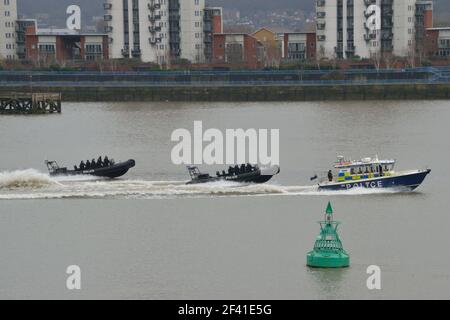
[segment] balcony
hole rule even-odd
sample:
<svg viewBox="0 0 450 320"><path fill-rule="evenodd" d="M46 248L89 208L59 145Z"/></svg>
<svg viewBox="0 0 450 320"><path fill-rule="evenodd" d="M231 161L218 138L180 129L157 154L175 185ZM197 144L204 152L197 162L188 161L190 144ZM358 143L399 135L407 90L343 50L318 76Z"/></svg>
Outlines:
<svg viewBox="0 0 450 320"><path fill-rule="evenodd" d="M125 48L121 50L121 52L123 57L129 57L129 49L127 48Z"/></svg>
<svg viewBox="0 0 450 320"><path fill-rule="evenodd" d="M321 12L317 12L317 18L325 18L326 14L326 12L319 11Z"/></svg>
<svg viewBox="0 0 450 320"><path fill-rule="evenodd" d="M149 38L149 42L151 45L155 45L162 42L162 39L158 37L151 37L153 38Z"/></svg>
<svg viewBox="0 0 450 320"><path fill-rule="evenodd" d="M370 34L366 34L365 33L364 38L366 41L376 40L377 36L377 35L373 33L368 33Z"/></svg>
<svg viewBox="0 0 450 320"><path fill-rule="evenodd" d="M132 56L136 58L141 56L141 50L138 48L136 48L132 50Z"/></svg>
<svg viewBox="0 0 450 320"><path fill-rule="evenodd" d="M104 32L107 33L111 33L113 31L113 27L111 26L105 26L104 28Z"/></svg>
<svg viewBox="0 0 450 320"><path fill-rule="evenodd" d="M154 27L150 26L149 28L149 32L152 33L160 32L161 30L161 26L156 26Z"/></svg>
<svg viewBox="0 0 450 320"><path fill-rule="evenodd" d="M158 3L150 3L148 4L148 8L150 11L154 11L157 10L161 8L161 5Z"/></svg>
<svg viewBox="0 0 450 320"><path fill-rule="evenodd" d="M104 21L108 22L111 21L112 21L112 15L104 15Z"/></svg>
<svg viewBox="0 0 450 320"><path fill-rule="evenodd" d="M112 4L110 3L104 3L103 6L104 10L111 10L112 8Z"/></svg>
<svg viewBox="0 0 450 320"><path fill-rule="evenodd" d="M371 5L375 4L375 5L377 4L377 0L364 0L364 2L367 8L368 7Z"/></svg>
<svg viewBox="0 0 450 320"><path fill-rule="evenodd" d="M382 39L385 40L389 40L393 39L393 34L392 32L388 33L390 32L386 33L382 33Z"/></svg>
<svg viewBox="0 0 450 320"><path fill-rule="evenodd" d="M317 7L321 7L325 6L325 0L318 0L316 1L316 5Z"/></svg>
<svg viewBox="0 0 450 320"><path fill-rule="evenodd" d="M154 23L155 22L159 20L161 20L161 15L149 15L148 17L150 22Z"/></svg>
<svg viewBox="0 0 450 320"><path fill-rule="evenodd" d="M354 45L350 45L346 47L346 52L349 53L354 53L355 51L355 47Z"/></svg>
<svg viewBox="0 0 450 320"><path fill-rule="evenodd" d="M317 23L317 29L320 30L324 30L326 26L326 23Z"/></svg>
<svg viewBox="0 0 450 320"><path fill-rule="evenodd" d="M325 41L326 40L326 36L324 35L317 35L317 40L320 41Z"/></svg>
<svg viewBox="0 0 450 320"><path fill-rule="evenodd" d="M382 42L382 48L380 48L384 51L389 52L393 51L393 45L391 44L383 44Z"/></svg>

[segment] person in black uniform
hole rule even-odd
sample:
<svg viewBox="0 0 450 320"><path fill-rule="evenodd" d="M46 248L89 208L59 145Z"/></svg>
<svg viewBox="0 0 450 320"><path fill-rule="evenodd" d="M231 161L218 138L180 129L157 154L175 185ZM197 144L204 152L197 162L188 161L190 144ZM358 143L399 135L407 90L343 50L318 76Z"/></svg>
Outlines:
<svg viewBox="0 0 450 320"><path fill-rule="evenodd" d="M108 156L105 156L104 161L103 163L105 167L107 167L111 164L110 163Z"/></svg>
<svg viewBox="0 0 450 320"><path fill-rule="evenodd" d="M97 167L97 165L95 159L92 159L91 163L91 167L94 169L98 168Z"/></svg>
<svg viewBox="0 0 450 320"><path fill-rule="evenodd" d="M103 163L102 156L100 156L97 161L97 165L99 168L103 167L104 164Z"/></svg>
<svg viewBox="0 0 450 320"><path fill-rule="evenodd" d="M239 166L237 165L235 165L234 170L236 175L238 175L240 171Z"/></svg>
<svg viewBox="0 0 450 320"><path fill-rule="evenodd" d="M329 182L332 182L333 180L333 174L331 170L329 170L328 174L328 178Z"/></svg>
<svg viewBox="0 0 450 320"><path fill-rule="evenodd" d="M85 165L84 161L81 161L80 166L79 165L80 170L84 170L85 169Z"/></svg>
<svg viewBox="0 0 450 320"><path fill-rule="evenodd" d="M247 172L252 172L253 167L252 166L250 163L248 163L246 168L247 170Z"/></svg>
<svg viewBox="0 0 450 320"><path fill-rule="evenodd" d="M86 163L86 169L89 170L91 169L91 164L89 160L87 160Z"/></svg>

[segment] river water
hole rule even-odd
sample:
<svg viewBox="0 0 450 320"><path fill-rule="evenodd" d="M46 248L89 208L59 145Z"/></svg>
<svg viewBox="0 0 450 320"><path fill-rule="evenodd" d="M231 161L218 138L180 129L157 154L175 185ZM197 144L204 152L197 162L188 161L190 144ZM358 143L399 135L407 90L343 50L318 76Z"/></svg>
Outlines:
<svg viewBox="0 0 450 320"><path fill-rule="evenodd" d="M448 175L450 107L448 101L347 101L343 102L240 103L64 103L62 115L0 116L0 298L127 299L342 299L450 298L450 264L448 232L450 220L448 213ZM265 185L239 185L219 183L199 186L186 186L187 173L184 167L172 165L170 135L177 128L193 130L194 120L202 120L204 128L257 128L280 129L280 174ZM328 170L339 154L354 158L378 155L382 158L396 158L398 169L432 168L432 173L416 192L356 190L342 193L318 191L308 179L316 172ZM352 267L342 270L313 270L305 267L306 253L312 249L327 201L332 201L336 219L342 222L340 233L344 246L351 256ZM105 154L118 160L136 159L137 166L124 177L114 181L79 178L49 178L43 160L56 160L61 164L70 165ZM66 289L66 267L78 264L82 273L82 288L76 292ZM366 268L374 264L381 268L381 290L368 290ZM215 172L219 167L202 167L206 171Z"/></svg>

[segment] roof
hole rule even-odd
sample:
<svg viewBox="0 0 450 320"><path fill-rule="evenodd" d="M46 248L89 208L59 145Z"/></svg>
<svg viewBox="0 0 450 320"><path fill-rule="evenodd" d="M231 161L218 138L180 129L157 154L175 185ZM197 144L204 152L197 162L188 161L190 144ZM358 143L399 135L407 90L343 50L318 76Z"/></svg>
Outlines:
<svg viewBox="0 0 450 320"><path fill-rule="evenodd" d="M257 40L252 34L244 33L216 33L212 36L229 36L227 35L232 36L247 36L252 38L256 40Z"/></svg>
<svg viewBox="0 0 450 320"><path fill-rule="evenodd" d="M301 32L288 32L285 34L314 34L317 32L313 31L305 31Z"/></svg>
<svg viewBox="0 0 450 320"><path fill-rule="evenodd" d="M76 30L66 29L39 29L36 31L36 35L41 36L105 36L108 34L102 33L97 33L81 32Z"/></svg>
<svg viewBox="0 0 450 320"><path fill-rule="evenodd" d="M427 28L427 31L446 31L450 30L450 27L435 27L431 28Z"/></svg>
<svg viewBox="0 0 450 320"><path fill-rule="evenodd" d="M335 164L335 168L345 168L358 167L372 165L391 165L396 163L396 161L392 159L386 160L380 160L377 158L372 159L370 158L364 158L364 159L356 161L350 160L352 161L341 160L343 161L338 162Z"/></svg>
<svg viewBox="0 0 450 320"><path fill-rule="evenodd" d="M260 28L251 34L255 35L255 34L264 30L269 32L273 34L276 34L276 32L275 32L270 29L266 27L262 27Z"/></svg>

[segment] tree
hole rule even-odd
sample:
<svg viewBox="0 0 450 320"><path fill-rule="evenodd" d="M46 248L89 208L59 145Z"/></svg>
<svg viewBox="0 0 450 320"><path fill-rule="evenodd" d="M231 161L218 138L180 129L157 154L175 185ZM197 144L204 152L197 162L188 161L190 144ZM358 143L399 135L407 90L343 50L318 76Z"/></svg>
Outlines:
<svg viewBox="0 0 450 320"><path fill-rule="evenodd" d="M370 50L370 59L373 63L377 71L379 71L381 67L382 56L381 51L379 47L374 48L376 49Z"/></svg>
<svg viewBox="0 0 450 320"><path fill-rule="evenodd" d="M397 58L393 53L389 52L383 52L382 56L382 60L384 64L385 68L390 69L394 67L397 61Z"/></svg>
<svg viewBox="0 0 450 320"><path fill-rule="evenodd" d="M316 58L316 62L318 70L322 69L320 67L321 60L322 61L324 59L325 55L325 49L323 45L321 45L320 44L319 49L317 52Z"/></svg>

